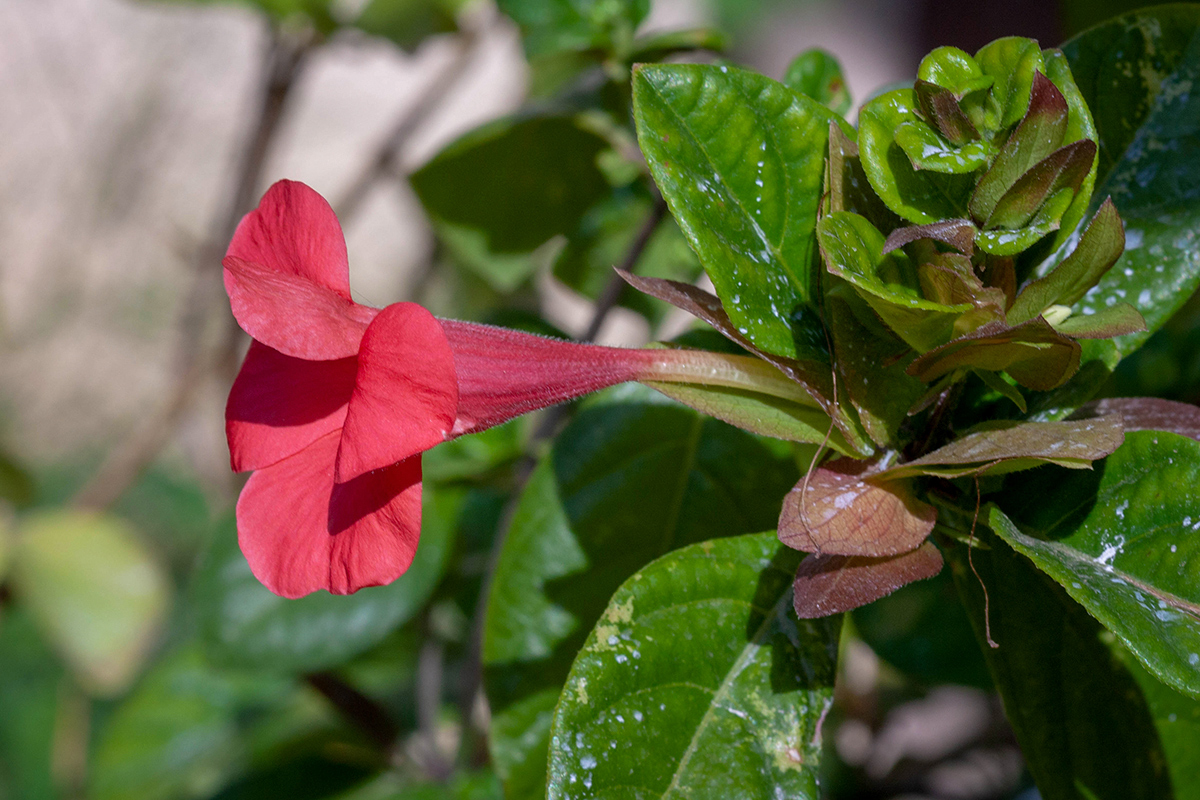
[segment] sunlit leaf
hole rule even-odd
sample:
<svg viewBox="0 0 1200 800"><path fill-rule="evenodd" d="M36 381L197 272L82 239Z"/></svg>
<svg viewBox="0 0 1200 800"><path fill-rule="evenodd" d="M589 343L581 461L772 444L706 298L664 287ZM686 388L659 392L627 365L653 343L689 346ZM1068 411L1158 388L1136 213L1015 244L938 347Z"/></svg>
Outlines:
<svg viewBox="0 0 1200 800"><path fill-rule="evenodd" d="M793 336L791 316L810 304L814 289L815 231L829 126L835 115L819 103L761 75L725 66L693 65L645 65L634 73L634 107L640 144L655 179L674 216L708 272L734 326L762 350L784 357L802 357Z"/></svg>
<svg viewBox="0 0 1200 800"><path fill-rule="evenodd" d="M1078 343L1058 333L1040 317L1013 327L994 322L981 327L972 333L954 340L919 357L910 364L908 372L926 382L931 382L958 369L975 368L1007 372L1022 385L1036 390L1048 390L1059 386L1079 368L1080 348Z"/></svg>
<svg viewBox="0 0 1200 800"><path fill-rule="evenodd" d="M1192 404L1147 397L1132 398L1105 398L1087 404L1079 409L1078 415L1086 417L1096 415L1121 414L1126 432L1145 430L1172 432L1200 441L1200 408Z"/></svg>
<svg viewBox="0 0 1200 800"><path fill-rule="evenodd" d="M783 544L804 552L837 555L883 556L896 555L914 550L932 531L936 518L936 509L916 497L910 484L904 480L872 479L872 473L879 470L871 461L842 458L823 464L799 482L785 498L778 526L778 537Z"/></svg>
<svg viewBox="0 0 1200 800"><path fill-rule="evenodd" d="M59 651L88 690L101 696L120 692L134 679L156 638L170 599L166 572L123 521L111 516L73 511L53 511L31 516L22 521L12 559L12 580L16 592L42 628L46 638Z"/></svg>
<svg viewBox="0 0 1200 800"><path fill-rule="evenodd" d="M799 477L793 460L774 454L750 435L662 399L643 389L614 395L637 398L639 402L605 402L583 410L559 436L550 455L539 464L521 498L497 566L487 614L484 650L488 696L492 711L491 753L510 798L544 798L550 719L574 657L618 586L650 561L678 547L709 539L773 528L777 520L781 498Z"/></svg>
<svg viewBox="0 0 1200 800"><path fill-rule="evenodd" d="M952 174L965 174L972 173L988 165L990 153L987 142L975 140L956 147L922 121L907 121L900 124L894 133L895 142L905 153L916 170Z"/></svg>
<svg viewBox="0 0 1200 800"><path fill-rule="evenodd" d="M943 566L943 558L935 545L927 541L916 549L900 555L880 557L829 555L809 555L800 564L794 580L794 610L801 619L811 619L849 611L877 600L906 585L938 574Z"/></svg>
<svg viewBox="0 0 1200 800"><path fill-rule="evenodd" d="M1092 168L1096 151L1095 143L1089 140L1082 140L1067 145L1053 152L1024 173L1002 196L986 222L986 226L1013 229L1022 227L1030 222L1036 212L1048 198L1066 188L1076 194Z"/></svg>
<svg viewBox="0 0 1200 800"><path fill-rule="evenodd" d="M831 706L840 618L819 622L797 621L788 613L789 587L798 555L780 547L769 533L701 543L671 554L642 569L614 594L571 668L553 721L548 798L624 797L633 774L641 798L781 797L817 800L821 718Z"/></svg>

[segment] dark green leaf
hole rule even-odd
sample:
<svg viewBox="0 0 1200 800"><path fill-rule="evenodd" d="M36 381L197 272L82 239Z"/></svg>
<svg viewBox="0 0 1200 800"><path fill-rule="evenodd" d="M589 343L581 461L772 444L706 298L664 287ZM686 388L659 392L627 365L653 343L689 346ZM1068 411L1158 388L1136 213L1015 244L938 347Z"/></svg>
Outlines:
<svg viewBox="0 0 1200 800"><path fill-rule="evenodd" d="M656 181L681 228L709 274L729 316L739 331L766 352L791 358L800 357L789 318L809 303L814 289L815 225L823 178L827 136L833 113L818 103L758 74L723 66L659 65L639 67L634 76L634 104L640 144Z"/></svg>
<svg viewBox="0 0 1200 800"><path fill-rule="evenodd" d="M1190 489L1200 481L1200 442L1171 433L1143 431L1128 433L1125 444L1091 472L1054 473L1045 468L1014 480L999 501L1017 525L996 508L991 511L990 527L1062 585L1064 589L1124 642L1155 675L1176 688L1200 697L1200 582L1196 568L1200 554L1200 496ZM1054 494L1033 496L1034 486L1055 485Z"/></svg>
<svg viewBox="0 0 1200 800"><path fill-rule="evenodd" d="M16 506L24 506L33 501L35 490L33 481L26 471L21 467L5 453L0 452L0 499L8 502Z"/></svg>
<svg viewBox="0 0 1200 800"><path fill-rule="evenodd" d="M798 555L779 547L770 533L702 543L671 554L645 567L615 593L573 665L553 720L548 798L625 797L632 781L640 798L786 797L817 800L821 720L831 705L840 619L798 622L788 613L789 587Z"/></svg>
<svg viewBox="0 0 1200 800"><path fill-rule="evenodd" d="M1200 225L1200 205L1197 201L1200 182L1200 93L1191 90L1200 77L1200 8L1181 4L1137 12L1089 30L1063 46L1080 90L1095 116L1099 142L1097 195L1110 195L1126 224L1126 253L1081 303L1085 311L1124 301L1134 304L1146 320L1148 330L1115 339L1120 356L1135 350L1181 306L1200 283L1200 249L1194 232Z"/></svg>
<svg viewBox="0 0 1200 800"><path fill-rule="evenodd" d="M1177 800L1197 800L1200 796L1200 736L1200 701L1177 692L1156 679L1134 658L1124 648L1117 646L1118 654L1138 683L1154 718Z"/></svg>
<svg viewBox="0 0 1200 800"><path fill-rule="evenodd" d="M442 573L458 524L459 512L466 498L466 491L425 487L421 540L415 558L407 573L388 586L366 588L348 597L319 592L292 601L273 594L258 582L238 548L234 519L229 518L219 526L197 580L197 598L207 650L220 663L281 672L309 672L335 666L376 644L419 610L432 593Z"/></svg>
<svg viewBox="0 0 1200 800"><path fill-rule="evenodd" d="M715 52L723 52L728 45L728 37L723 31L712 28L696 28L656 33L636 38L627 60L640 63L660 61L675 53L697 50L707 50Z"/></svg>
<svg viewBox="0 0 1200 800"><path fill-rule="evenodd" d="M455 141L410 177L412 185L428 212L437 220L480 231L487 236L489 248L496 253L532 251L552 237L574 231L587 209L607 193L610 187L596 164L597 155L609 145L602 137L579 126L571 116L532 116L502 120L482 127Z"/></svg>
<svg viewBox="0 0 1200 800"><path fill-rule="evenodd" d="M949 683L992 689L992 684L987 667L976 644L970 622L956 592L948 569L933 578L912 583L881 599L853 611L854 629L875 653L891 665L926 686Z"/></svg>
<svg viewBox="0 0 1200 800"><path fill-rule="evenodd" d="M634 31L649 11L649 0L498 0L500 10L512 18L522 29L525 51L531 56L562 50L586 50L595 48L606 50L628 44L632 40Z"/></svg>
<svg viewBox="0 0 1200 800"><path fill-rule="evenodd" d="M536 469L520 501L500 557L488 606L484 650L489 698L493 712L492 755L510 798L543 797L550 716L575 654L619 584L655 557L686 544L774 527L782 498L798 477L794 462L771 453L750 435L671 403L643 401L599 404L586 409L561 433L550 455ZM652 397L645 389L629 393L634 397Z"/></svg>
<svg viewBox="0 0 1200 800"><path fill-rule="evenodd" d="M962 546L955 546L949 553L953 575L1028 765L1044 800L1087 800L1104 797L1156 800L1173 799L1162 750L1149 710L1133 678L1102 640L1103 630L1083 609L1025 560L996 538L987 536L988 549L975 548L972 557L976 578ZM989 636L999 645L996 649L987 645ZM986 587L986 600L979 583Z"/></svg>
<svg viewBox="0 0 1200 800"><path fill-rule="evenodd" d="M38 633L36 623L21 609L5 608L0 623L0 794L5 789L11 790L14 800L54 800L60 796L56 789L51 765L59 706L59 694L64 675L61 663L44 643Z"/></svg>
<svg viewBox="0 0 1200 800"><path fill-rule="evenodd" d="M832 54L818 48L813 48L798 55L791 63L785 73L782 82L788 87L821 103L840 115L844 115L851 107L851 99L845 82L840 64Z"/></svg>
<svg viewBox="0 0 1200 800"><path fill-rule="evenodd" d="M967 204L976 181L973 174L948 174L918 171L896 138L898 129L906 123L925 125L917 113L917 101L912 89L901 89L885 93L866 103L860 111L858 143L863 167L872 187L894 213L913 223L922 224L966 216Z"/></svg>
<svg viewBox="0 0 1200 800"><path fill-rule="evenodd" d="M391 40L403 49L412 51L426 36L455 30L455 16L461 4L460 0L371 0L355 19L353 25L368 34L381 36Z"/></svg>

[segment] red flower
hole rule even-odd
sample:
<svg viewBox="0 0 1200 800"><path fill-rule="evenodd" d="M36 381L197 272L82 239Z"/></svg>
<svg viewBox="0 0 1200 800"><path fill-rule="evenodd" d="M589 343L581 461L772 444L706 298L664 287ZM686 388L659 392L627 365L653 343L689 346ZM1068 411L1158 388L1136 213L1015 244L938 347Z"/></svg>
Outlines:
<svg viewBox="0 0 1200 800"><path fill-rule="evenodd" d="M284 181L275 184L237 228L224 262L225 283L235 317L253 341L227 402L226 429L234 471L254 470L237 503L239 543L256 577L276 594L296 598L321 588L340 594L393 581L408 568L419 542L421 501L420 453L449 438L495 425L520 414L625 381L660 373L675 351L620 349L574 344L472 323L440 321L415 303L397 303L379 311L352 301L345 244L339 223L325 199L303 184Z"/></svg>

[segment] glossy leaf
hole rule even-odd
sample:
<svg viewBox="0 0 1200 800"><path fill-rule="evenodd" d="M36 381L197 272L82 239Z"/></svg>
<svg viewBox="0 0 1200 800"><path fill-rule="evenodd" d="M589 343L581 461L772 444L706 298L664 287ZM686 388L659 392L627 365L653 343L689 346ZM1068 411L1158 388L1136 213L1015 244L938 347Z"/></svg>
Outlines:
<svg viewBox="0 0 1200 800"><path fill-rule="evenodd" d="M23 519L12 558L12 579L15 591L41 627L44 635L71 667L84 687L96 695L112 695L124 689L134 679L156 638L169 604L169 588L166 573L135 535L119 518L71 511L51 511Z"/></svg>
<svg viewBox="0 0 1200 800"><path fill-rule="evenodd" d="M602 0L499 0L498 5L501 11L511 17L521 28L525 50L531 56L565 50L611 49L615 45L632 40L633 33L649 10L649 0L615 0L609 3Z"/></svg>
<svg viewBox="0 0 1200 800"><path fill-rule="evenodd" d="M1116 265L1081 302L1083 313L1122 301L1133 303L1146 320L1148 330L1115 339L1118 355L1125 355L1137 348L1180 307L1200 283L1200 247L1194 233L1200 225L1200 208L1194 191L1200 180L1200 139L1192 122L1200 111L1200 94L1190 90L1200 78L1200 44L1194 35L1200 26L1200 9L1177 4L1136 12L1089 30L1064 45L1063 50L1080 89L1095 118L1099 144L1097 196L1110 195L1126 226L1126 251Z"/></svg>
<svg viewBox="0 0 1200 800"><path fill-rule="evenodd" d="M1029 223L1038 209L1052 195L1064 189L1069 189L1076 194L1092 168L1097 147L1091 140L1082 140L1064 146L1053 152L1031 168L1014 183L1001 197L986 223L990 227L1014 229L1022 227Z"/></svg>
<svg viewBox="0 0 1200 800"><path fill-rule="evenodd" d="M642 798L817 797L821 719L831 706L840 618L821 622L797 621L788 612L789 586L798 555L779 547L770 533L705 542L673 553L640 570L615 593L573 664L553 720L548 798L625 796L632 778Z"/></svg>
<svg viewBox="0 0 1200 800"><path fill-rule="evenodd" d="M1147 397L1133 398L1104 398L1085 405L1079 409L1078 415L1084 417L1109 414L1121 414L1126 432L1146 430L1171 432L1200 441L1200 408L1192 404Z"/></svg>
<svg viewBox="0 0 1200 800"><path fill-rule="evenodd" d="M257 581L238 548L234 520L230 516L219 526L197 580L197 597L201 614L201 625L208 653L219 663L279 672L310 672L334 666L373 646L417 612L433 592L443 572L466 497L465 491L425 487L421 538L412 564L407 572L390 585L363 589L350 596L336 596L321 592L290 600L274 595Z"/></svg>
<svg viewBox="0 0 1200 800"><path fill-rule="evenodd" d="M633 74L634 108L640 144L655 180L681 228L709 274L734 326L760 349L782 357L801 357L792 332L791 316L809 304L814 288L813 266L816 260L815 225L823 178L827 136L834 114L817 102L763 76L726 66L686 65L644 65Z"/></svg>
<svg viewBox="0 0 1200 800"><path fill-rule="evenodd" d="M986 111L986 128L993 130L1002 130L1016 123L1025 116L1030 102L1032 85L1036 73L1045 69L1042 54L1035 40L1014 36L1001 38L987 44L976 53L974 58L984 75L993 79Z"/></svg>
<svg viewBox="0 0 1200 800"><path fill-rule="evenodd" d="M915 276L906 275L907 256L897 252L882 256L885 241L881 233L865 218L849 212L836 212L822 218L818 228L818 238L827 270L852 284L891 329L919 352L929 350L948 341L955 319L971 307L965 304L950 306L924 299L916 287Z"/></svg>
<svg viewBox="0 0 1200 800"><path fill-rule="evenodd" d="M1200 584L1195 566L1200 555L1200 502L1192 488L1200 477L1200 442L1171 433L1142 431L1127 434L1126 444L1091 472L1051 473L1041 470L1013 480L1000 501L1005 512L992 508L988 522L994 531L1062 585L1066 591L1122 640L1153 674L1181 691L1200 697ZM1051 479L1056 487L1054 494L1032 497L1032 481L1043 487Z"/></svg>
<svg viewBox="0 0 1200 800"><path fill-rule="evenodd" d="M932 530L937 516L935 508L917 498L911 485L906 481L872 477L877 465L865 460L842 458L823 464L799 482L785 497L778 527L778 537L783 544L800 551L820 554L874 557L896 555L916 549Z"/></svg>
<svg viewBox="0 0 1200 800"><path fill-rule="evenodd" d="M826 213L844 211L855 213L865 217L879 230L892 230L902 226L903 222L874 191L865 173L857 142L852 138L835 122L831 122L829 133L829 154L827 164L826 190L828 198Z"/></svg>
<svg viewBox="0 0 1200 800"><path fill-rule="evenodd" d="M1058 332L1075 339L1105 339L1146 330L1145 320L1135 308L1127 303L1118 303L1100 309L1090 315L1074 315L1052 325Z"/></svg>
<svg viewBox="0 0 1200 800"><path fill-rule="evenodd" d="M826 106L838 114L843 115L851 108L851 98L847 88L840 64L834 56L827 52L818 48L813 48L798 55L789 65L782 80L784 85Z"/></svg>
<svg viewBox="0 0 1200 800"><path fill-rule="evenodd" d="M1044 800L1080 800L1091 796L1167 800L1173 797L1162 751L1149 711L1133 678L1102 640L1103 630L1087 612L1004 543L987 536L988 549L976 548L972 556L974 572L961 545L949 553L954 577L1029 769ZM988 630L998 648L987 645ZM981 581L987 592L986 606Z"/></svg>
<svg viewBox="0 0 1200 800"><path fill-rule="evenodd" d="M880 557L830 555L808 555L797 570L793 587L795 612L801 619L813 619L852 610L885 597L903 586L932 577L942 570L943 559L936 546L927 541L916 549L899 555Z"/></svg>
<svg viewBox="0 0 1200 800"><path fill-rule="evenodd" d="M974 58L959 48L943 46L935 49L925 56L919 65L917 74L919 80L926 81L949 90L958 95L980 87L979 80L985 76Z"/></svg>
<svg viewBox="0 0 1200 800"><path fill-rule="evenodd" d="M1004 467L1005 462L1017 462L1024 468L1031 466L1030 461L1050 461L1066 467L1085 468L1093 461L1106 457L1117 449L1124 441L1122 419L1117 413L1082 420L1062 422L1019 422L997 421L981 425L979 430L961 436L950 443L921 457L887 470L886 476L899 477L923 474L955 476L959 474L981 474L987 468Z"/></svg>
<svg viewBox="0 0 1200 800"><path fill-rule="evenodd" d="M1045 321L1039 318L1014 327L992 323L920 356L909 365L909 373L929 383L957 369L975 368L1007 372L1023 386L1039 390L1048 390L1059 386L1079 368L1080 348L1076 342L1059 334Z"/></svg>
<svg viewBox="0 0 1200 800"><path fill-rule="evenodd" d="M914 86L914 90L923 115L930 126L956 147L961 147L969 142L979 140L980 134L960 107L958 99L952 91L930 82L918 79Z"/></svg>
<svg viewBox="0 0 1200 800"><path fill-rule="evenodd" d="M943 243L968 256L973 254L974 239L977 231L971 220L957 219L923 225L899 227L889 232L881 253L886 254L903 246L922 239L929 239Z"/></svg>
<svg viewBox="0 0 1200 800"><path fill-rule="evenodd" d="M986 142L974 141L955 146L924 122L908 121L900 124L894 133L895 142L905 153L916 170L953 174L965 174L972 173L988 165L990 153Z"/></svg>
<svg viewBox="0 0 1200 800"><path fill-rule="evenodd" d="M792 460L774 454L748 434L660 399L644 389L617 392L614 397L638 398L637 402L607 402L587 408L560 434L550 455L539 464L520 500L498 563L486 618L484 654L489 701L494 715L490 749L509 798L544 797L549 720L573 659L618 586L647 563L673 549L704 540L774 527L782 498L799 476Z"/></svg>
<svg viewBox="0 0 1200 800"><path fill-rule="evenodd" d="M1137 682L1149 707L1159 734L1176 800L1195 800L1200 797L1200 749L1195 744L1200 741L1200 701L1179 693L1155 678L1134 658L1118 646L1118 654Z"/></svg>
<svg viewBox="0 0 1200 800"><path fill-rule="evenodd" d="M1047 200L1025 227L1016 230L996 229L981 231L976 238L976 244L978 248L994 256L1016 256L1035 245L1050 233L1059 230L1061 218L1071 203L1074 193L1068 188L1064 188Z"/></svg>
<svg viewBox="0 0 1200 800"><path fill-rule="evenodd" d="M1020 178L1063 144L1068 122L1068 107L1065 97L1050 80L1040 73L1034 74L1028 110L1021 122L1000 151L990 169L980 179L970 201L970 212L977 222L983 223L990 220L998 203Z"/></svg>
<svg viewBox="0 0 1200 800"><path fill-rule="evenodd" d="M909 89L889 91L866 103L860 110L858 144L864 169L872 187L892 211L905 219L917 224L931 223L946 219L965 217L968 201L975 182L974 174L944 174L918 171L895 138L897 130L906 123L924 124L917 114L917 102L913 91Z"/></svg>
<svg viewBox="0 0 1200 800"><path fill-rule="evenodd" d="M582 127L570 116L531 116L498 121L472 131L448 146L411 176L411 183L426 210L437 220L484 232L491 250L498 253L531 251L555 235L572 233L587 210L609 191L609 186L596 164L596 156L609 145L602 137ZM472 186L471 191L461 192L461 186Z"/></svg>

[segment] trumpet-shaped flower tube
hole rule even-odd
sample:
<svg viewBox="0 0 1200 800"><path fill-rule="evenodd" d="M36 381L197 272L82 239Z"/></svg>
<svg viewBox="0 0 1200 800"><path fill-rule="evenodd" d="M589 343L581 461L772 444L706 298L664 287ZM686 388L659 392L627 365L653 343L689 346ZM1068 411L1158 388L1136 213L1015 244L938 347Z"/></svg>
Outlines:
<svg viewBox="0 0 1200 800"><path fill-rule="evenodd" d="M566 342L480 324L439 320L417 304L401 302L379 310L355 303L350 296L346 249L340 226L328 203L304 184L284 181L274 185L238 227L224 261L225 284L236 320L254 340L228 399L225 425L234 471L254 470L237 504L239 543L256 577L276 594L294 598L322 588L338 594L393 581L409 567L419 541L421 500L420 454L438 443L619 383L632 380L726 385L792 398L804 393L775 369L757 359L686 350L613 348Z"/></svg>

